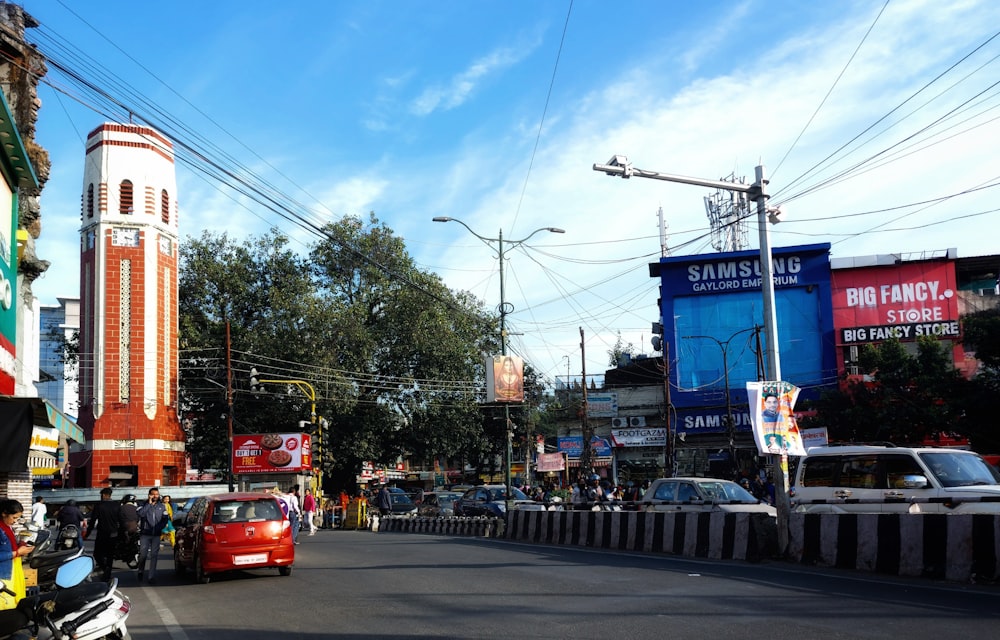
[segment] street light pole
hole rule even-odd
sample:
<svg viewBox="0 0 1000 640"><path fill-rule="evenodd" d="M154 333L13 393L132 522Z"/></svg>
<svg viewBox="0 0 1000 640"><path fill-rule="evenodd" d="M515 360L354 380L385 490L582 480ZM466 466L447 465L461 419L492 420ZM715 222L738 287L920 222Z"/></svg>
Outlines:
<svg viewBox="0 0 1000 640"><path fill-rule="evenodd" d="M605 164L594 164L592 168L611 176L619 176L627 180L633 176L707 187L745 194L757 203L757 210L759 237L764 330L766 337L766 379L779 382L781 375L772 269L773 264L770 245L769 223L778 223L781 214L780 210L767 207L768 196L766 189L768 182L765 178L764 167L759 164L755 169L755 181L752 185L668 174L634 168L626 156L615 155ZM779 555L783 555L789 543L788 527L790 504L786 480L787 468L787 455L771 456L772 475L775 486L775 503L777 518Z"/></svg>
<svg viewBox="0 0 1000 640"><path fill-rule="evenodd" d="M505 289L504 260L507 250L521 245L536 234L545 231L553 233L566 233L563 229L552 227L544 227L536 229L522 239L514 241L508 241L508 247L505 251L502 228L496 238L488 238L476 232L460 219L444 216L438 216L431 219L435 222L448 222L453 221L459 223L474 236L492 249L492 243L496 241L499 266L500 290L500 304L498 308L500 317L501 356L507 356L507 342L506 315L513 309L506 301ZM511 471L513 439L512 425L510 419L509 402L504 402L504 414L506 434L505 475L505 485L508 514L511 503ZM525 464L525 472L528 466L526 457Z"/></svg>
<svg viewBox="0 0 1000 640"><path fill-rule="evenodd" d="M736 432L732 409L729 377L728 356L728 348L731 341L741 334L751 331L759 331L759 326L749 328L738 331L723 341L708 335L696 335L682 336L686 339L709 339L716 343L721 350L723 361L725 393L727 428L727 434L729 445L730 461L734 471L738 470L735 449L735 438Z"/></svg>
<svg viewBox="0 0 1000 640"><path fill-rule="evenodd" d="M318 450L320 459L316 461L318 482L317 493L322 496L323 486L323 465L322 456L323 428L322 419L317 420L316 405L316 395L314 387L308 382L303 380L291 379L258 379L257 383L286 384L290 384L296 386L310 401L310 422L316 425L317 430L316 435L319 439Z"/></svg>

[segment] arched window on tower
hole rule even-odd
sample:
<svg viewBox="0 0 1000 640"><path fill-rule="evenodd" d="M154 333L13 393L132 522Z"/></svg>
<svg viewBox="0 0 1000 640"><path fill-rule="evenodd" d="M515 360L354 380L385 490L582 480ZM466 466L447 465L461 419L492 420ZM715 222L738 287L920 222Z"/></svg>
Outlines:
<svg viewBox="0 0 1000 640"><path fill-rule="evenodd" d="M120 185L120 213L126 215L134 213L133 186L132 182L128 180L123 180Z"/></svg>
<svg viewBox="0 0 1000 640"><path fill-rule="evenodd" d="M94 215L94 187L93 183L88 185L86 199L86 214L88 218L92 218Z"/></svg>
<svg viewBox="0 0 1000 640"><path fill-rule="evenodd" d="M161 219L164 224L170 224L170 200L168 192L165 190L161 190Z"/></svg>

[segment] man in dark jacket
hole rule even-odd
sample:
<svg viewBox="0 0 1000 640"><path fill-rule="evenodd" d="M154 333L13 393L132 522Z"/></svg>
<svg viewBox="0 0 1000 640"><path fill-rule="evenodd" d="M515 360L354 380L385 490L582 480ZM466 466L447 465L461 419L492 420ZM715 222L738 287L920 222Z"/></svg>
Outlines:
<svg viewBox="0 0 1000 640"><path fill-rule="evenodd" d="M83 545L83 522L84 518L82 512L76 504L75 500L71 499L59 510L57 517L59 524L60 531L67 526L72 525L76 527L78 535L78 543L81 549Z"/></svg>
<svg viewBox="0 0 1000 640"><path fill-rule="evenodd" d="M159 501L159 489L154 487L149 490L148 501L138 507L140 541L139 542L139 560L137 577L141 581L143 577L147 557L149 561L149 570L148 579L150 584L155 583L155 574L159 552L160 536L168 520L167 508Z"/></svg>
<svg viewBox="0 0 1000 640"><path fill-rule="evenodd" d="M97 564L103 571L103 581L111 581L115 547L118 541L122 526L120 505L112 500L112 491L111 487L104 487L100 493L101 501L91 510L88 529L88 537L91 532L96 532L94 551L94 557Z"/></svg>

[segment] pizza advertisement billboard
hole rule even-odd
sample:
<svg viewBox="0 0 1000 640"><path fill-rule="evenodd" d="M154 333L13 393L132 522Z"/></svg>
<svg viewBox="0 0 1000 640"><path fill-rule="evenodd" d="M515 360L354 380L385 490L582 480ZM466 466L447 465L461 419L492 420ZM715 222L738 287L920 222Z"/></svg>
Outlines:
<svg viewBox="0 0 1000 640"><path fill-rule="evenodd" d="M311 435L303 433L277 434L263 434L233 435L233 470L235 474L311 471Z"/></svg>

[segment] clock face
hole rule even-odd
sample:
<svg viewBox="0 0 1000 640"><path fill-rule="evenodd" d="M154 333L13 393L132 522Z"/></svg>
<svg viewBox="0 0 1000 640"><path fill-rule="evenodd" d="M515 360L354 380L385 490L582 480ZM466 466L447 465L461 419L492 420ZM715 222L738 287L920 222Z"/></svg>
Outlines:
<svg viewBox="0 0 1000 640"><path fill-rule="evenodd" d="M112 231L112 244L118 246L130 246L134 247L139 245L139 230L136 228L114 228Z"/></svg>
<svg viewBox="0 0 1000 640"><path fill-rule="evenodd" d="M159 241L159 246L160 252L166 255L172 255L173 245L172 240L168 237L164 236L160 236Z"/></svg>

